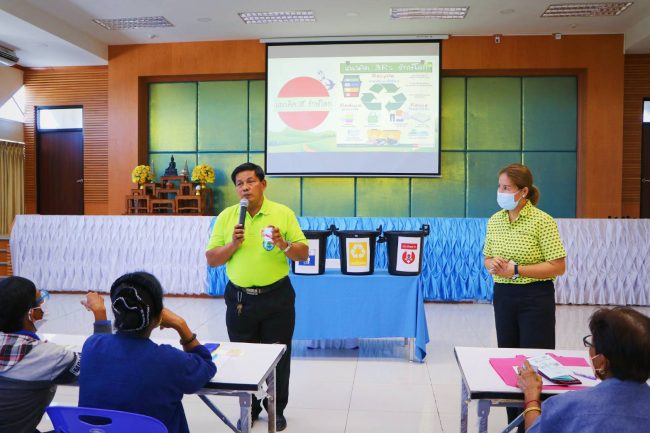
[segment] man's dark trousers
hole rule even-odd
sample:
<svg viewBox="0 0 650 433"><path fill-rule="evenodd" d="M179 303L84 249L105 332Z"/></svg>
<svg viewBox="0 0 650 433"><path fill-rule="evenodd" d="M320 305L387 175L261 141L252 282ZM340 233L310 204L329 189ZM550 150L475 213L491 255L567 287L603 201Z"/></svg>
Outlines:
<svg viewBox="0 0 650 433"><path fill-rule="evenodd" d="M232 342L263 343L279 343L287 345L287 349L276 367L276 402L277 414L282 415L288 402L290 369L291 345L295 322L295 293L289 278L287 277L271 291L257 295L249 295L239 290L231 282L227 284L224 296L227 308L226 315L226 323L229 337ZM261 409L259 400L253 396L252 413L259 413ZM241 315L237 312L238 292L241 293Z"/></svg>

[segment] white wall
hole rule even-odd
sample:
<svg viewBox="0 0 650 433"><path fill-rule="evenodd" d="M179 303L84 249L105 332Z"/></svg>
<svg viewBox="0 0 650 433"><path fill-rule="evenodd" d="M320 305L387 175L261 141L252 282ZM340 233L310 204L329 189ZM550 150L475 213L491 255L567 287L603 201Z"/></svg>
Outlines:
<svg viewBox="0 0 650 433"><path fill-rule="evenodd" d="M23 71L17 68L0 66L0 106L4 104L23 84ZM0 119L0 139L19 142L24 142L23 127L23 123L4 119Z"/></svg>

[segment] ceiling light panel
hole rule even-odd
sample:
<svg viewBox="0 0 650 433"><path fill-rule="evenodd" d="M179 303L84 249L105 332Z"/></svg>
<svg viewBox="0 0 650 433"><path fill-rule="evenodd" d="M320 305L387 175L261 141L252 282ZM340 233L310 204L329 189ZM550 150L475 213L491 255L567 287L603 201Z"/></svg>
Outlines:
<svg viewBox="0 0 650 433"><path fill-rule="evenodd" d="M390 18L393 19L464 19L468 13L469 6L465 6L461 7L444 7L422 8L394 7L390 9Z"/></svg>
<svg viewBox="0 0 650 433"><path fill-rule="evenodd" d="M620 14L631 6L634 2L613 2L611 3L591 3L569 4L562 4L550 5L542 15L542 17L584 17L607 16L616 16Z"/></svg>
<svg viewBox="0 0 650 433"><path fill-rule="evenodd" d="M246 24L257 24L280 23L311 22L315 22L316 20L314 13L310 10L306 10L302 11L284 11L262 12L243 12L237 13Z"/></svg>
<svg viewBox="0 0 650 433"><path fill-rule="evenodd" d="M154 28L173 27L174 25L162 16L155 16L153 17L137 17L127 18L105 19L93 19L93 22L109 30L117 30L143 28Z"/></svg>

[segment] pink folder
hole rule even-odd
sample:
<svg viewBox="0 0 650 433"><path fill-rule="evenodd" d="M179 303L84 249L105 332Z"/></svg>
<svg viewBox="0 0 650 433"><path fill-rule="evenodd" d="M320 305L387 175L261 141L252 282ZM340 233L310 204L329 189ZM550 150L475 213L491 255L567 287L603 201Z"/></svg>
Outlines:
<svg viewBox="0 0 650 433"><path fill-rule="evenodd" d="M489 361L491 365L507 386L517 387L517 375L514 366L521 366L528 357L523 355L519 355L513 358L490 358ZM547 354L556 359L561 364L568 367L588 367L589 365L585 359L580 357L569 357L559 356L552 353ZM544 385L543 390L575 390L589 388L582 385Z"/></svg>

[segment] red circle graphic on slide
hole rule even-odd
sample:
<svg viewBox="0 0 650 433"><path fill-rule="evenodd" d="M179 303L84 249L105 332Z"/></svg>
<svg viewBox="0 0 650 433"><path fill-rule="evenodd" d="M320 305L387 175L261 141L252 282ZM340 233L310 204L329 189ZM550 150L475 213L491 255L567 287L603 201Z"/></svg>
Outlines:
<svg viewBox="0 0 650 433"><path fill-rule="evenodd" d="M303 76L292 79L285 83L278 94L278 99L288 98L329 97L329 93L326 87L318 80L310 77ZM286 125L294 129L304 131L312 129L318 126L325 120L330 111L280 111L278 115Z"/></svg>

